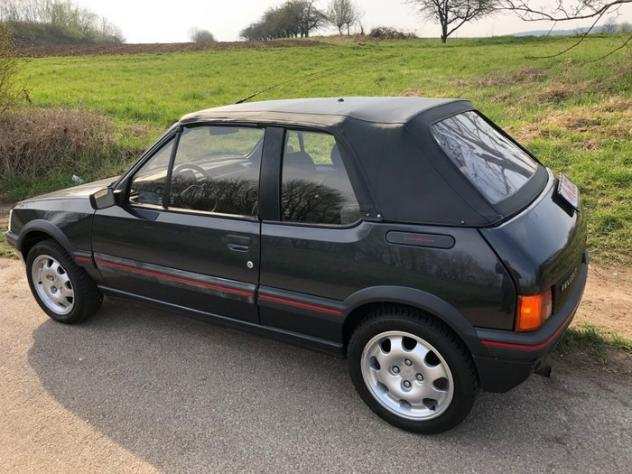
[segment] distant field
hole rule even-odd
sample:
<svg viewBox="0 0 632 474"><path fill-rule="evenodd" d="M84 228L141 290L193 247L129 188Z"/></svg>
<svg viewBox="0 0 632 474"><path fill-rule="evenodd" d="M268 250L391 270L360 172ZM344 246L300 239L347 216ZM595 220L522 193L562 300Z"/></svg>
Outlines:
<svg viewBox="0 0 632 474"><path fill-rule="evenodd" d="M418 40L383 42L332 42L306 46L256 49L235 49L153 54L50 57L23 60L21 78L35 106L81 107L102 113L114 119L120 130L118 140L129 149L146 146L166 127L189 111L232 102L256 90L281 82L294 81L264 95L260 99L317 96L374 95L413 95L468 98L490 117L509 130L535 152L546 165L570 175L581 187L589 216L591 247L598 258L611 262L632 263L632 53L622 51L604 60L596 60L623 41L623 37L594 37L568 55L554 59L525 59L557 52L576 40L570 38L526 39L452 40L445 46L434 40ZM323 70L322 75L304 79L308 75Z"/></svg>
<svg viewBox="0 0 632 474"><path fill-rule="evenodd" d="M297 40L279 40L271 42L227 42L205 43L85 43L52 41L46 44L39 42L35 44L27 42L17 44L16 49L18 55L22 57L29 57L33 58L55 56L115 55L180 53L182 52L209 51L240 49L276 48L281 47L307 47L316 45L318 41L305 39Z"/></svg>

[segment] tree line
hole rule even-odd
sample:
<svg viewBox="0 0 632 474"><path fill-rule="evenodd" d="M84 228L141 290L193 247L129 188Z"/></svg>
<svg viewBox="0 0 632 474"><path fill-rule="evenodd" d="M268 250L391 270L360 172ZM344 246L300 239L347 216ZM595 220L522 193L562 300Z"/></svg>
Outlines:
<svg viewBox="0 0 632 474"><path fill-rule="evenodd" d="M599 21L611 14L615 14L622 5L632 3L632 0L552 0L548 3L537 0L402 0L410 5L423 16L439 25L441 39L444 43L457 31L466 24L498 12L511 12L518 15L524 22L548 21L553 23L552 29L559 24L580 19L595 19L594 24L588 29L587 34L593 31ZM289 0L280 6L268 9L258 21L249 25L241 33L242 38L253 41L262 41L283 38L309 37L312 32L326 26L336 27L339 34L350 34L352 26L357 25L364 34L360 21L363 14L352 0L331 0L327 8L322 10L317 7L315 0ZM606 32L614 28L609 24L599 30Z"/></svg>
<svg viewBox="0 0 632 474"><path fill-rule="evenodd" d="M101 17L86 9L75 6L68 0L0 0L0 21L13 28L21 24L38 25L48 25L59 30L63 34L74 38L80 41L103 42L123 42L122 32L105 18Z"/></svg>
<svg viewBox="0 0 632 474"><path fill-rule="evenodd" d="M289 0L280 6L268 9L259 21L252 23L241 32L241 38L252 41L262 41L281 38L308 38L312 32L328 25L335 26L340 34L350 34L352 27L361 19L361 13L358 7L350 0L332 0L326 10L317 9L315 0Z"/></svg>

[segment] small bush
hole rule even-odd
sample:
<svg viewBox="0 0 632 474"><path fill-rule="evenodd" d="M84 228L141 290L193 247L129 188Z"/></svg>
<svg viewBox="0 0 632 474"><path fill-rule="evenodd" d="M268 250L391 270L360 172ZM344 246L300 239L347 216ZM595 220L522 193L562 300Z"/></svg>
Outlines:
<svg viewBox="0 0 632 474"><path fill-rule="evenodd" d="M194 29L191 33L191 38L192 42L199 44L208 44L216 42L214 35L210 31L206 30Z"/></svg>
<svg viewBox="0 0 632 474"><path fill-rule="evenodd" d="M409 33L403 32L391 27L380 26L372 29L369 34L369 37L376 39L386 40L401 39L411 39L416 37L413 33Z"/></svg>
<svg viewBox="0 0 632 474"><path fill-rule="evenodd" d="M125 165L128 156L119 149L114 140L114 125L110 120L97 114L78 110L25 108L8 110L0 116L0 197L11 200L20 199L32 194L70 185L72 173L88 179L106 176L119 173Z"/></svg>

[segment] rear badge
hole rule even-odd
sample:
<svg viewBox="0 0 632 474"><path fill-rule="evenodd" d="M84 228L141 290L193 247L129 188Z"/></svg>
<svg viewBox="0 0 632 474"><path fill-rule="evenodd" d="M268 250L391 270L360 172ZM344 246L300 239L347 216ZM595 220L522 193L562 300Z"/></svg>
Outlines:
<svg viewBox="0 0 632 474"><path fill-rule="evenodd" d="M578 187L565 176L566 175L560 174L558 182L557 191L558 195L562 198L575 209L579 209L579 192Z"/></svg>
<svg viewBox="0 0 632 474"><path fill-rule="evenodd" d="M566 280L562 283L560 288L561 292L565 292L571 285L574 281L577 275L578 271L578 267L575 267L571 273Z"/></svg>

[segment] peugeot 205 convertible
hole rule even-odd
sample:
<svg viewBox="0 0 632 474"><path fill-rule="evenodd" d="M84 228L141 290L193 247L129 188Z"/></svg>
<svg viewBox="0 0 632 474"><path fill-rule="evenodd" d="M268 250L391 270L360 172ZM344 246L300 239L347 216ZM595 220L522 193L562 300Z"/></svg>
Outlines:
<svg viewBox="0 0 632 474"><path fill-rule="evenodd" d="M413 98L344 98L288 100L240 104L197 112L180 119L125 175L22 201L12 211L7 240L21 251L33 296L50 318L63 323L79 323L97 311L104 295L132 298L347 357L351 377L360 396L375 413L400 428L423 433L443 432L459 423L469 412L479 389L503 393L547 367L545 359L573 318L584 289L587 274L586 229L577 188L565 176L558 177L466 101Z"/></svg>

